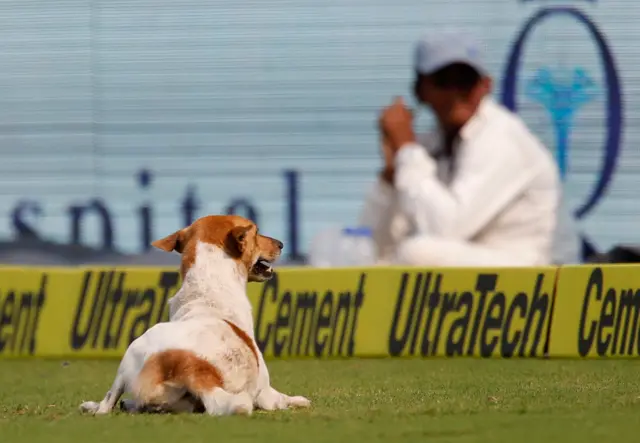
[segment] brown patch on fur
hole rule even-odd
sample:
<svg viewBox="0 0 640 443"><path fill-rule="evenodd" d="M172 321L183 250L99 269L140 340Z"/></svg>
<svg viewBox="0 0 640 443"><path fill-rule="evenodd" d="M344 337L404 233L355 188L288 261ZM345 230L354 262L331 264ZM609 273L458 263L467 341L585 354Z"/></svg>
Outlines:
<svg viewBox="0 0 640 443"><path fill-rule="evenodd" d="M178 231L164 238L154 241L152 245L167 252L176 251L182 255L181 274L183 279L191 266L195 263L196 245L198 241L210 244L221 248L243 266L246 271L247 278L252 282L251 270L257 256L273 261L279 257L282 247L282 243L275 239L258 234L257 225L244 217L232 215L212 215L199 218L188 227Z"/></svg>
<svg viewBox="0 0 640 443"><path fill-rule="evenodd" d="M167 386L187 389L192 395L197 396L210 391L214 388L223 386L223 379L216 367L207 361L190 351L175 349L154 353L145 363L136 381L134 392L137 399L143 404L159 405L172 402L176 400L168 397Z"/></svg>
<svg viewBox="0 0 640 443"><path fill-rule="evenodd" d="M237 336L249 347L254 356L256 360L256 365L259 366L259 359L257 350L254 342L245 331L240 328L233 323L227 320L224 320L232 329Z"/></svg>

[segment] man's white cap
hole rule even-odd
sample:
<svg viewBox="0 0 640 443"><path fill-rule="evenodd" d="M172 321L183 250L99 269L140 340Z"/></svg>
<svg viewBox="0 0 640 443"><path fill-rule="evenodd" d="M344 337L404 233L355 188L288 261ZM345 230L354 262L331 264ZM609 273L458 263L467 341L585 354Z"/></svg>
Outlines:
<svg viewBox="0 0 640 443"><path fill-rule="evenodd" d="M487 71L484 66L481 48L479 42L470 36L465 34L452 32L447 32L423 36L417 43L415 47L414 58L414 67L417 72L424 75L428 75L444 67L454 63L463 63L469 65L482 75L487 75Z"/></svg>

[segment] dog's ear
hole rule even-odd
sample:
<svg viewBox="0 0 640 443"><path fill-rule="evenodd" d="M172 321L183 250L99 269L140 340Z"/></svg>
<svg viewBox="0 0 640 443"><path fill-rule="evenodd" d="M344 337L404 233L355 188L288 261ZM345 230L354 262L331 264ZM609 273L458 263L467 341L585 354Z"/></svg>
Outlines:
<svg viewBox="0 0 640 443"><path fill-rule="evenodd" d="M247 233L251 230L251 226L237 226L232 229L229 234L229 238L233 244L234 249L238 251L240 255L244 253L247 248Z"/></svg>
<svg viewBox="0 0 640 443"><path fill-rule="evenodd" d="M152 246L167 252L177 251L179 253L183 252L184 245L182 241L182 230L177 231L170 235L161 239L152 242Z"/></svg>

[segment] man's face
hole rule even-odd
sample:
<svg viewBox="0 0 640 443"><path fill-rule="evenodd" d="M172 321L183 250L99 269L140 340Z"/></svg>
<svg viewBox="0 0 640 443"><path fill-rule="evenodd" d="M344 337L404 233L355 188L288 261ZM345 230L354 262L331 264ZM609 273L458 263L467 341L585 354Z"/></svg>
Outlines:
<svg viewBox="0 0 640 443"><path fill-rule="evenodd" d="M460 128L471 118L481 100L490 90L491 80L486 77L481 77L473 71L469 71L470 67L461 67L456 64L429 75L416 74L414 86L414 94L419 102L431 108L442 127L449 128Z"/></svg>

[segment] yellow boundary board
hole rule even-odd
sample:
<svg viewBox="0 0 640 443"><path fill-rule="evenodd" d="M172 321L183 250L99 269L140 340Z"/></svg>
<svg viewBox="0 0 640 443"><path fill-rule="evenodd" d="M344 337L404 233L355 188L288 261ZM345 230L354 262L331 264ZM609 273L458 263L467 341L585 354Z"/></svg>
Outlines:
<svg viewBox="0 0 640 443"><path fill-rule="evenodd" d="M603 266L569 266L560 268L549 351L552 356L604 358L627 358L640 356L640 265L621 265Z"/></svg>
<svg viewBox="0 0 640 443"><path fill-rule="evenodd" d="M640 354L640 265L614 265L499 269L375 267L321 270L306 268L281 269L270 282L249 285L249 295L254 311L256 341L268 358L397 357L476 357L486 358L577 357L632 357ZM117 358L123 354L128 344L155 323L167 320L166 302L179 289L180 281L177 269L137 267L27 268L0 267L0 358L20 357Z"/></svg>

